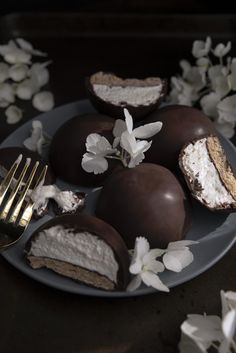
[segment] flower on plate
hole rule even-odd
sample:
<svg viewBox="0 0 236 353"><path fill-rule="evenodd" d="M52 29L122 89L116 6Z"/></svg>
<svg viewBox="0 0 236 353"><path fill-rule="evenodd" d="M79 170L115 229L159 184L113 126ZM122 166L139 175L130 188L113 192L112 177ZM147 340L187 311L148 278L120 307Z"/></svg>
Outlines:
<svg viewBox="0 0 236 353"><path fill-rule="evenodd" d="M197 242L188 240L172 242L168 244L167 249L150 249L150 246L146 238L142 237L138 237L135 242L135 246L129 270L131 274L136 275L131 281L127 288L128 291L132 291L138 288L142 282L146 285L161 291L169 292L169 288L162 282L158 275L166 269L176 272L180 272L193 261L193 256L188 247L189 246L197 243ZM162 262L156 259L162 257Z"/></svg>
<svg viewBox="0 0 236 353"><path fill-rule="evenodd" d="M231 41L225 45L221 43L217 44L213 50L211 37L207 37L205 41L200 40L194 41L192 49L192 54L196 60L194 65L185 60L180 60L180 65L182 72L182 76L173 76L171 79L171 89L167 101L172 104L183 104L191 106L200 106L204 113L211 118L216 128L226 137L230 138L235 134L236 120L236 114L235 107L232 109L233 98L231 98L236 90L236 58L226 57L231 48ZM223 104L224 109L221 108Z"/></svg>
<svg viewBox="0 0 236 353"><path fill-rule="evenodd" d="M43 126L41 122L37 120L34 120L32 123L32 129L31 136L26 139L25 140L23 143L26 148L32 151L38 152L41 156L43 153L43 148L45 148L48 144L49 146L50 139L43 131Z"/></svg>
<svg viewBox="0 0 236 353"><path fill-rule="evenodd" d="M131 274L134 274L135 276L130 283L127 288L128 291L132 291L136 289L140 286L143 281L147 286L151 286L156 289L162 291L169 292L169 288L164 285L157 274L164 271L164 266L161 262L156 260L156 258L162 255L164 251L160 249L156 249L150 250L150 246L146 238L138 237L136 239L133 257L131 263L129 270Z"/></svg>
<svg viewBox="0 0 236 353"><path fill-rule="evenodd" d="M108 163L106 159L110 158L118 160L126 167L132 168L141 163L145 156L144 153L151 147L151 141L143 140L150 138L160 131L162 127L162 122L157 122L148 124L133 128L133 120L127 109L124 109L125 121L118 119L116 121L112 132L113 132L114 139L112 145L110 143L106 138L101 136L98 134L91 134L87 137L86 144L86 148L87 152L84 154L81 165L84 170L88 172L92 172L98 174L105 172L108 167Z"/></svg>
<svg viewBox="0 0 236 353"><path fill-rule="evenodd" d="M116 152L116 151L109 142L106 138L96 133L95 133L88 135L86 141L86 146L87 152L83 155L82 162L81 164L83 169L87 172L91 173L92 172L95 174L100 174L104 172L108 169L108 163L105 157L112 154Z"/></svg>

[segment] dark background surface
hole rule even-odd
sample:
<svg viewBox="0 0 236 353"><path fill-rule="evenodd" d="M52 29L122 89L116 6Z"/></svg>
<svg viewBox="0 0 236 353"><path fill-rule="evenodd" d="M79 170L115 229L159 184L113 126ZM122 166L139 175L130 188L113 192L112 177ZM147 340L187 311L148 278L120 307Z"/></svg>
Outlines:
<svg viewBox="0 0 236 353"><path fill-rule="evenodd" d="M113 71L119 74L144 77L153 74L168 77L179 70L178 64L179 58L188 57L193 39L205 38L209 33L216 42L232 40L234 51L236 47L236 19L232 14L232 7L222 4L213 6L209 1L176 2L168 0L164 2L152 1L132 1L84 1L75 3L58 1L56 7L45 1L31 3L26 1L1 3L1 14L19 11L30 11L26 14L11 14L0 20L0 34L1 42L19 36L29 39L36 47L47 52L54 63L50 66L51 80L51 88L55 95L57 105L85 98L84 77L100 69ZM169 294L158 293L139 298L112 300L84 297L61 292L38 283L20 273L0 257L0 303L1 307L0 324L0 352L13 353L19 352L30 353L47 353L51 352L64 353L171 353L176 352L180 333L180 326L188 313L197 313L220 314L220 290L236 290L236 250L235 246L220 262L203 274L189 282L172 289ZM28 102L25 106L25 116L22 122L13 126L7 125L2 114L0 124L0 142L22 123L38 114ZM69 9L82 10L81 15L75 12L66 14ZM37 12L45 9L50 10L51 14ZM186 12L186 16L175 14ZM200 17L195 13L206 13ZM231 13L227 16L220 13ZM212 16L212 12L220 15ZM54 13L60 11L60 16Z"/></svg>

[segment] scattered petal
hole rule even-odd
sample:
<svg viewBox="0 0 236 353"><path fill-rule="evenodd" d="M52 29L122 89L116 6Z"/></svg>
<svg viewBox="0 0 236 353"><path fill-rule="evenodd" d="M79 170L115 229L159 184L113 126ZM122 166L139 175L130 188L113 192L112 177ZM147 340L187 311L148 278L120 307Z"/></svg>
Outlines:
<svg viewBox="0 0 236 353"><path fill-rule="evenodd" d="M51 110L54 106L54 98L52 93L48 91L44 91L36 94L35 95L32 102L33 106L40 111L45 112Z"/></svg>
<svg viewBox="0 0 236 353"><path fill-rule="evenodd" d="M169 288L165 285L163 283L160 279L156 274L149 271L144 271L146 272L142 272L141 275L142 280L147 286L151 286L156 289L160 291L169 292Z"/></svg>
<svg viewBox="0 0 236 353"><path fill-rule="evenodd" d="M146 125L138 127L139 128L134 129L133 133L136 138L144 139L149 138L150 138L156 134L162 129L163 123L161 122L156 122L154 123L146 124Z"/></svg>
<svg viewBox="0 0 236 353"><path fill-rule="evenodd" d="M21 109L14 105L11 105L6 109L5 114L7 118L7 120L6 120L8 124L15 124L19 122L22 118L23 117L23 113Z"/></svg>
<svg viewBox="0 0 236 353"><path fill-rule="evenodd" d="M190 264L192 263L194 258L192 253L191 252L187 247L186 249L180 250L175 250L167 252L163 257L163 262L165 266L167 269L175 272L179 272L181 271Z"/></svg>
<svg viewBox="0 0 236 353"><path fill-rule="evenodd" d="M9 76L13 81L18 82L24 80L27 76L27 74L29 69L27 65L23 64L16 64L12 66L11 66L9 70Z"/></svg>

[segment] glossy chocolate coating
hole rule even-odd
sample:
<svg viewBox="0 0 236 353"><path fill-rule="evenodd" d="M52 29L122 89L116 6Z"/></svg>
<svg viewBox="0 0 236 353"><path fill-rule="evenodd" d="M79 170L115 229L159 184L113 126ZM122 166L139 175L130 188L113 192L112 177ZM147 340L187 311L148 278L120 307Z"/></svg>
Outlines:
<svg viewBox="0 0 236 353"><path fill-rule="evenodd" d="M105 137L111 141L113 137L112 132L114 124L114 119L104 115L96 114L84 114L76 117L68 121L62 126L57 131L53 138L50 149L50 161L53 169L56 175L67 182L77 185L92 186L97 186L102 184L104 180L111 171L113 163L109 163L109 170L102 174L96 175L93 173L87 173L81 166L82 157L86 151L86 147L85 145L87 136L92 133L97 133Z"/></svg>
<svg viewBox="0 0 236 353"><path fill-rule="evenodd" d="M153 137L152 138L152 146L145 154L145 162L160 164L174 171L179 170L178 163L179 153L184 145L194 139L203 137L209 134L217 134L216 130L213 124L205 114L199 110L194 108L181 105L174 105L159 109L148 117L145 123L150 123L158 121L163 122L163 126L160 132Z"/></svg>
<svg viewBox="0 0 236 353"><path fill-rule="evenodd" d="M88 97L92 104L98 112L111 116L115 119L125 119L124 114L124 108L128 109L128 110L132 117L134 121L139 121L143 119L155 110L160 105L166 94L167 88L167 80L163 79L162 82L163 88L160 97L155 102L148 105L144 105L134 106L130 105L130 104L116 105L110 102L104 100L97 96L90 81L90 77L85 79L85 84L87 91Z"/></svg>
<svg viewBox="0 0 236 353"><path fill-rule="evenodd" d="M96 215L112 225L121 235L129 248L134 248L135 237L142 236L147 238L152 248L157 247L165 247L169 242L180 240L185 236L190 224L190 213L187 200L183 190L180 184L174 175L164 167L153 164L148 164L144 163L134 168L128 169L124 169L112 175L106 182L99 197L95 211Z"/></svg>
<svg viewBox="0 0 236 353"><path fill-rule="evenodd" d="M35 174L34 180L36 180L40 175L42 171L46 164L41 158L41 156L37 153L29 150L23 147L8 147L4 148L0 148L0 165L2 165L5 169L9 170L12 165L16 160L21 153L22 155L22 160L15 175L17 179L18 176L19 178L20 173L22 170L25 164L27 158L31 158L31 163L26 174L25 179L26 181L26 179L29 175L36 162L37 161L41 162L40 163ZM45 180L45 185L50 185L55 183L55 176L52 171L49 165Z"/></svg>
<svg viewBox="0 0 236 353"><path fill-rule="evenodd" d="M54 218L44 224L36 230L27 242L25 247L26 257L29 252L31 247L31 243L35 240L40 232L53 226L60 225L66 228L72 229L71 236L73 236L73 232L86 232L97 236L109 245L112 249L119 266L117 277L117 289L124 290L128 284L129 280L129 264L130 262L129 257L128 250L122 238L116 230L110 225L98 218L90 215L82 214L76 214L72 215L65 215Z"/></svg>

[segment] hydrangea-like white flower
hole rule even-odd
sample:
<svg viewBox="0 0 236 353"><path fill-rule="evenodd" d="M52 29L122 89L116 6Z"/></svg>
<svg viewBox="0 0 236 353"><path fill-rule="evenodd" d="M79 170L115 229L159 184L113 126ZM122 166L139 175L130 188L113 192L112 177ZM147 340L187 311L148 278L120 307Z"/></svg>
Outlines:
<svg viewBox="0 0 236 353"><path fill-rule="evenodd" d="M162 255L164 251L160 249L155 249L151 250L148 242L145 238L141 237L136 238L133 258L132 259L130 267L130 273L134 274L135 276L130 283L127 288L128 291L133 291L139 287L143 281L147 286L151 286L156 289L162 291L169 292L169 288L164 285L157 274L164 271L164 266L161 262L156 260L156 258Z"/></svg>
<svg viewBox="0 0 236 353"><path fill-rule="evenodd" d="M216 49L213 49L213 54L217 57L222 57L226 55L231 49L231 42L229 41L226 46L224 44L220 43L214 48Z"/></svg>
<svg viewBox="0 0 236 353"><path fill-rule="evenodd" d="M116 152L116 149L114 149L106 138L98 134L94 133L89 135L88 136L86 140L86 146L87 152L83 156L81 165L84 170L89 173L100 174L104 172L108 169L108 163L105 157Z"/></svg>
<svg viewBox="0 0 236 353"><path fill-rule="evenodd" d="M50 142L50 140L49 136L44 133L43 128L41 121L35 120L32 123L32 129L31 136L26 139L23 143L26 148L32 151L38 152L41 156L43 152L43 148L45 148Z"/></svg>
<svg viewBox="0 0 236 353"><path fill-rule="evenodd" d="M191 264L194 258L192 253L188 247L189 246L198 243L195 241L187 240L183 240L181 241L171 242L169 243L167 248L163 257L163 262L165 266L167 269L175 272L179 272L181 271L190 264Z"/></svg>
<svg viewBox="0 0 236 353"><path fill-rule="evenodd" d="M218 93L214 92L212 92L210 93L205 95L201 98L200 103L202 109L205 114L210 117L216 118L218 115L217 105L219 102L221 98L221 97Z"/></svg>
<svg viewBox="0 0 236 353"><path fill-rule="evenodd" d="M193 42L192 53L194 57L199 58L200 58L207 55L209 52L210 51L212 42L210 37L208 37L207 36L206 41L197 40Z"/></svg>

